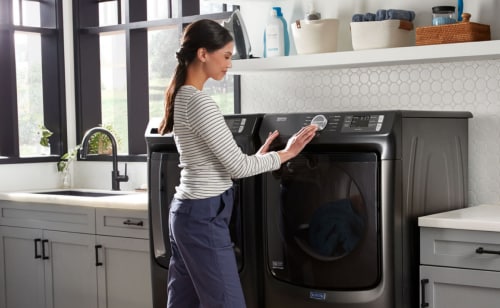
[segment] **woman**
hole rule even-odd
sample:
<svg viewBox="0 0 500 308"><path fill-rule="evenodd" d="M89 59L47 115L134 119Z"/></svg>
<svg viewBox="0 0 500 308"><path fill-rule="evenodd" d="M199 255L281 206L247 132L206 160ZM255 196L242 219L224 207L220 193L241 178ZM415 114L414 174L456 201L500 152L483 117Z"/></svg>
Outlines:
<svg viewBox="0 0 500 308"><path fill-rule="evenodd" d="M217 308L218 307L237 308L246 307L228 228L233 204L232 179L246 177L265 172L278 169L282 163L296 156L315 135L316 126L312 125L303 128L288 140L285 149L275 152L268 152L270 143L280 134L276 131L271 133L263 145L255 155L246 155L240 150L224 120L223 116L213 99L202 91L204 84L209 78L221 80L231 66L231 60L234 46L233 39L229 32L215 21L207 20L199 20L186 27L180 48L176 54L178 62L174 75L166 91L165 114L159 129L161 134L173 132L176 145L180 156L181 180L170 206L169 226L172 255L170 262L168 277L168 307L182 308L197 307Z"/></svg>

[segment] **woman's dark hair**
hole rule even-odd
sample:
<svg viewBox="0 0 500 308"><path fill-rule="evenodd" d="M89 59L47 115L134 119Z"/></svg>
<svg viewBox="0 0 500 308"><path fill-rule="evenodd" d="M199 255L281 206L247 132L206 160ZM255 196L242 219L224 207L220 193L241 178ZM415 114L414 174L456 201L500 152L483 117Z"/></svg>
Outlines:
<svg viewBox="0 0 500 308"><path fill-rule="evenodd" d="M181 43L180 49L176 52L176 56L178 63L175 69L174 74L166 90L165 97L164 116L160 124L159 131L162 135L173 131L174 101L177 93L180 87L184 85L187 77L187 68L191 62L195 59L199 48L205 48L208 52L212 52L222 48L234 39L228 30L215 21L206 19L201 19L190 24L185 28Z"/></svg>

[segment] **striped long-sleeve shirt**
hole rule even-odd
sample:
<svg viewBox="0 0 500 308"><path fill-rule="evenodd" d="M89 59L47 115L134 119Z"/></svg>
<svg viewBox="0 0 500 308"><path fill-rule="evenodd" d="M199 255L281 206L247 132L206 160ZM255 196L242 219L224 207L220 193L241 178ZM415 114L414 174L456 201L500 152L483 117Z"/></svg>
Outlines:
<svg viewBox="0 0 500 308"><path fill-rule="evenodd" d="M276 152L271 152L261 155L248 155L243 153L236 143L229 129L219 108L211 97L192 86L182 86L177 93L175 100L173 132L177 149L180 155L181 178L180 185L176 187L175 199L202 199L212 197L220 194L232 186L232 179L247 177L280 168L280 158Z"/></svg>

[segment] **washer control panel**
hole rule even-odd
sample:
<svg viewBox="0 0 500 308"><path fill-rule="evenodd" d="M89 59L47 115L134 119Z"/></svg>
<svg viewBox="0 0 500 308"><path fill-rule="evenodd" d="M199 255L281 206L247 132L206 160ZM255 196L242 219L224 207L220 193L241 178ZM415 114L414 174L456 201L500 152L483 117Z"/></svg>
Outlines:
<svg viewBox="0 0 500 308"><path fill-rule="evenodd" d="M346 115L343 122L342 127L342 132L378 132L381 130L384 120L384 115Z"/></svg>
<svg viewBox="0 0 500 308"><path fill-rule="evenodd" d="M326 113L324 114L315 114L306 116L303 125L314 124L318 126L318 131L348 133L376 133L381 131L385 116L381 114L332 114Z"/></svg>

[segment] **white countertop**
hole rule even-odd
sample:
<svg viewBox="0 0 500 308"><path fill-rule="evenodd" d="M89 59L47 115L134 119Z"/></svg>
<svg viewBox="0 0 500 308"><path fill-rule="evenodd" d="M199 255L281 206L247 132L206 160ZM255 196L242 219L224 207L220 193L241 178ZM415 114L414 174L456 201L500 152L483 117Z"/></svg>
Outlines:
<svg viewBox="0 0 500 308"><path fill-rule="evenodd" d="M443 228L458 229L480 231L487 231L500 232L500 205L479 205L441 213L424 216L418 218L418 226L423 227Z"/></svg>
<svg viewBox="0 0 500 308"><path fill-rule="evenodd" d="M107 193L114 194L111 196L89 197L61 195L39 194L33 192L44 192L44 190L11 192L0 192L0 200L5 200L17 202L44 203L82 206L86 206L98 208L108 208L134 210L148 210L148 196L147 192L126 191L116 191L89 189L66 189L69 190L75 190L88 192ZM62 191L65 189L52 189L47 191Z"/></svg>

